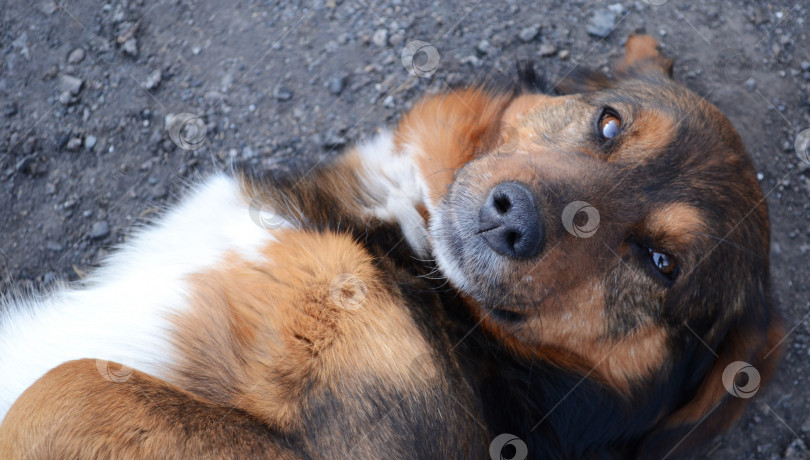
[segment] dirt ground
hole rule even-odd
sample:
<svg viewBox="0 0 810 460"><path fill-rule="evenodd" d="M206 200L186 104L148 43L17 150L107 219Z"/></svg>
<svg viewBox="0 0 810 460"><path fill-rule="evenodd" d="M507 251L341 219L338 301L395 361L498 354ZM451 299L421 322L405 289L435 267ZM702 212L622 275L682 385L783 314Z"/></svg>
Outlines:
<svg viewBox="0 0 810 460"><path fill-rule="evenodd" d="M676 58L675 77L722 109L738 128L757 166L772 215L772 285L789 329L785 357L775 381L760 394L734 429L710 445L697 458L810 459L810 391L806 390L810 369L810 262L810 159L804 161L795 147L802 131L810 127L810 17L809 1L741 2L658 0L587 3L568 0L477 2L330 0L312 2L144 0L104 2L36 0L4 0L0 9L0 198L0 293L12 284L41 289L59 278L79 279L128 235L128 229L144 223L177 198L188 182L239 159L261 168L302 168L335 154L344 144L358 140L391 122L421 94L492 75L509 74L517 58L535 57L543 74L553 83L579 64L602 68L619 55L626 36L641 29L661 40L665 52ZM198 149L181 149L171 140L167 124L180 112L200 117L204 140ZM416 39L427 43L435 61L416 62L422 76L413 77L403 65L402 51Z"/></svg>

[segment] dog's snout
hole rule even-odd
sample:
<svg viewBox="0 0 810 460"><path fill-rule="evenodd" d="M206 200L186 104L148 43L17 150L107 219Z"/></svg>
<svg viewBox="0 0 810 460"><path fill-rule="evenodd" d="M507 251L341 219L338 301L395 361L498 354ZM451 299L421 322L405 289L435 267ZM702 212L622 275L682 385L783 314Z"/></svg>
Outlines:
<svg viewBox="0 0 810 460"><path fill-rule="evenodd" d="M518 259L525 259L533 257L541 251L545 237L545 232L540 211L535 204L535 200L532 193L526 185L518 182L505 182L493 187L479 213L479 227L478 232L492 250L502 255Z"/></svg>

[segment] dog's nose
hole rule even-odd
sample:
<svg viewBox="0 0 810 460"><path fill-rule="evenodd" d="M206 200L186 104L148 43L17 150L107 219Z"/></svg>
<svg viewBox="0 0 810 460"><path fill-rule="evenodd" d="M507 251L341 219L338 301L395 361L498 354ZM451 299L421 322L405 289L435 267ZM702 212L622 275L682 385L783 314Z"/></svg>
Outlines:
<svg viewBox="0 0 810 460"><path fill-rule="evenodd" d="M545 237L545 232L540 211L536 205L533 195L526 185L518 182L504 182L494 187L490 192L479 214L479 232L490 248L499 254L518 259L525 259L530 258L538 254L542 248Z"/></svg>

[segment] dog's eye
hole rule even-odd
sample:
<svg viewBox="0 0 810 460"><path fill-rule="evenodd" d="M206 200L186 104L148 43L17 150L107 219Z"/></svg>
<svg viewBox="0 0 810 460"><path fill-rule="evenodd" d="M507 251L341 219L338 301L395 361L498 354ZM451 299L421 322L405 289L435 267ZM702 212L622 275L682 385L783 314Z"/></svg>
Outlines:
<svg viewBox="0 0 810 460"><path fill-rule="evenodd" d="M599 118L598 127L601 137L605 140L613 138L621 131L621 121L618 116L611 111L607 110L604 110Z"/></svg>
<svg viewBox="0 0 810 460"><path fill-rule="evenodd" d="M667 277L672 278L675 274L677 265L675 259L671 256L665 253L649 248L648 252L652 260L653 265L657 268L660 273Z"/></svg>

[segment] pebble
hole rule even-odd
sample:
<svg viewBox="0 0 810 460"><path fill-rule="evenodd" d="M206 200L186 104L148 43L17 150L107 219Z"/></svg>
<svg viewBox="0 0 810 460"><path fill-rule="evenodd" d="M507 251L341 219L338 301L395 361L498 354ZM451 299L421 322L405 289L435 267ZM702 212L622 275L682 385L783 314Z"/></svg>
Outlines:
<svg viewBox="0 0 810 460"><path fill-rule="evenodd" d="M570 51L566 49L565 50L561 50L558 55L558 57L562 60L567 60L570 56Z"/></svg>
<svg viewBox="0 0 810 460"><path fill-rule="evenodd" d="M784 460L806 460L808 457L808 450L801 438L797 438L785 449Z"/></svg>
<svg viewBox="0 0 810 460"><path fill-rule="evenodd" d="M545 43L540 45L539 54L544 57L548 57L553 56L557 53L557 49L554 45Z"/></svg>
<svg viewBox="0 0 810 460"><path fill-rule="evenodd" d="M372 43L376 46L380 47L384 47L388 45L388 33L387 29L380 29L375 31L372 37Z"/></svg>
<svg viewBox="0 0 810 460"><path fill-rule="evenodd" d="M149 90L156 89L161 82L162 76L160 69L157 69L150 74L142 84L142 88Z"/></svg>
<svg viewBox="0 0 810 460"><path fill-rule="evenodd" d="M61 75L58 80L57 85L57 89L62 93L68 93L74 96L78 95L82 88L83 84L83 80L73 76L69 75Z"/></svg>
<svg viewBox="0 0 810 460"><path fill-rule="evenodd" d="M293 95L292 91L286 87L282 85L278 85L274 91L274 97L279 100L284 101L290 100Z"/></svg>
<svg viewBox="0 0 810 460"><path fill-rule="evenodd" d="M489 41L485 39L481 40L476 46L476 50L481 53L485 54L490 50L491 46Z"/></svg>
<svg viewBox="0 0 810 460"><path fill-rule="evenodd" d="M326 85L327 89L334 95L339 95L343 90L345 82L345 77L341 76L332 76L327 80Z"/></svg>
<svg viewBox="0 0 810 460"><path fill-rule="evenodd" d="M81 138L79 137L75 137L77 138L71 138L68 142L66 146L66 149L70 151L76 151L82 146L83 142Z"/></svg>
<svg viewBox="0 0 810 460"><path fill-rule="evenodd" d="M750 91L754 91L756 88L756 80L753 78L748 78L745 83L746 88Z"/></svg>
<svg viewBox="0 0 810 460"><path fill-rule="evenodd" d="M540 25L532 25L521 30L518 35L519 39L525 42L529 42L533 40L539 34L540 30Z"/></svg>
<svg viewBox="0 0 810 460"><path fill-rule="evenodd" d="M98 239L103 238L109 235L110 231L109 225L107 221L99 221L94 223L90 231L89 235L91 239Z"/></svg>
<svg viewBox="0 0 810 460"><path fill-rule="evenodd" d="M138 52L137 41L135 38L131 38L126 40L122 46L123 52L133 57L137 57Z"/></svg>
<svg viewBox="0 0 810 460"><path fill-rule="evenodd" d="M68 54L67 60L68 64L72 64L74 65L80 63L84 59L85 55L85 51L81 48L77 48L72 51Z"/></svg>
<svg viewBox="0 0 810 460"><path fill-rule="evenodd" d="M810 61L802 61L800 64L800 66L803 71L810 71Z"/></svg>
<svg viewBox="0 0 810 460"><path fill-rule="evenodd" d="M616 19L616 13L607 8L594 12L586 27L586 32L591 35L598 37L604 38L608 36L614 27Z"/></svg>
<svg viewBox="0 0 810 460"><path fill-rule="evenodd" d="M49 240L50 241L46 241L46 248L51 251L55 252L59 252L62 251L63 247L61 244L55 241Z"/></svg>
<svg viewBox="0 0 810 460"><path fill-rule="evenodd" d="M92 150L96 144L97 142L97 137L92 135L89 135L85 137L84 143L84 147L88 150Z"/></svg>
<svg viewBox="0 0 810 460"><path fill-rule="evenodd" d="M28 47L27 38L27 33L23 32L18 38L11 42L11 47L18 49L23 56L27 59L30 59L30 52Z"/></svg>

